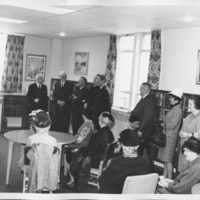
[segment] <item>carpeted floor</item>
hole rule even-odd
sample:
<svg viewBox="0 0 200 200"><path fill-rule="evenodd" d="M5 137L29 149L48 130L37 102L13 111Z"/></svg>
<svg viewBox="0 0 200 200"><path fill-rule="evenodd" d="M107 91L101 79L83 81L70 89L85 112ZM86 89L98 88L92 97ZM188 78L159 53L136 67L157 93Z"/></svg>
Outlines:
<svg viewBox="0 0 200 200"><path fill-rule="evenodd" d="M14 145L13 152L13 156L10 175L9 185L6 185L5 183L6 177L7 159L8 147L8 143L7 139L2 135L4 134L0 134L0 192L22 192L23 174L21 173L19 168L17 164L20 158L20 153L21 147L20 149L20 144L15 143ZM61 175L60 179L61 179L60 185L60 189L55 193L73 193L75 192L67 188L64 188L63 185L67 181L67 177L64 176L61 169ZM96 193L97 191L96 187L91 185L87 185L83 192L84 193Z"/></svg>

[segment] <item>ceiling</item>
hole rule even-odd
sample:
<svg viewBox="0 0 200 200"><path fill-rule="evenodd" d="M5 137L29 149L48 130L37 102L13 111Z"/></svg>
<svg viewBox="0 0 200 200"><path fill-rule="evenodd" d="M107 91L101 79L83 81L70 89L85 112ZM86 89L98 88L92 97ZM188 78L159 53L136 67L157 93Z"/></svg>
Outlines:
<svg viewBox="0 0 200 200"><path fill-rule="evenodd" d="M166 30L183 28L200 27L200 0L127 0L5 0L0 0L0 17L17 19L28 21L25 23L17 24L5 22L0 22L0 32L5 33L20 34L25 35L54 38L60 38L59 33L64 31L67 35L64 37L72 38L98 36L113 34L128 34L136 32L147 32L153 29L161 29ZM55 14L58 13L62 13L66 11L66 14Z"/></svg>

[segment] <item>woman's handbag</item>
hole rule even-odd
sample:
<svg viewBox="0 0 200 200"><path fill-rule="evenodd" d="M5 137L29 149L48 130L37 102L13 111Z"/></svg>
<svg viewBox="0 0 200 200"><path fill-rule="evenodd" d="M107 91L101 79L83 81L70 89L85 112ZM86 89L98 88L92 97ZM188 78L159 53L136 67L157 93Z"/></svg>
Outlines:
<svg viewBox="0 0 200 200"><path fill-rule="evenodd" d="M160 147L165 147L166 145L166 137L165 133L166 131L163 132L163 130L159 130L161 131L153 137L153 143ZM165 128L165 125L164 126Z"/></svg>

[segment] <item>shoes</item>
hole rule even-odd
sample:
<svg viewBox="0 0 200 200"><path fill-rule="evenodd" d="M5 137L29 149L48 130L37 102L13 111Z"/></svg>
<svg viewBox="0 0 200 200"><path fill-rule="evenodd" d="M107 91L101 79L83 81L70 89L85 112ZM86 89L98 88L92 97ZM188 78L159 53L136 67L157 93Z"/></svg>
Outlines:
<svg viewBox="0 0 200 200"><path fill-rule="evenodd" d="M71 181L65 184L63 184L64 189L65 188L69 188L70 189L74 188L74 182Z"/></svg>

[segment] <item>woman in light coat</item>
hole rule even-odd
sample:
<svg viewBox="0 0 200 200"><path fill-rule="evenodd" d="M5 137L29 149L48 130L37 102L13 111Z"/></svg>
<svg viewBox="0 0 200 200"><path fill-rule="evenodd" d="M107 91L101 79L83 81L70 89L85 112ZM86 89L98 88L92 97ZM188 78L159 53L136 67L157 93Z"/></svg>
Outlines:
<svg viewBox="0 0 200 200"><path fill-rule="evenodd" d="M166 135L166 146L162 148L161 147L159 148L158 157L160 160L164 162L164 170L163 174L165 178L167 178L171 179L172 177L173 167L173 163L172 163L174 155L175 148L179 130L182 119L182 110L180 104L183 92L180 88L176 88L171 91L169 99L170 101L170 109L164 118L164 123L163 128Z"/></svg>

